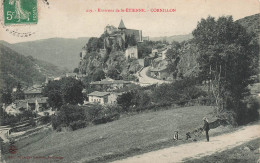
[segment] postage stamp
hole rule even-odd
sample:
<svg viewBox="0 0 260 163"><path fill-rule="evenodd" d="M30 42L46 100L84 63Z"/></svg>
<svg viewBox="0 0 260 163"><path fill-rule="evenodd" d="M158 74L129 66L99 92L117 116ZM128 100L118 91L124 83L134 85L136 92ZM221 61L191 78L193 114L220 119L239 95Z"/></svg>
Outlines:
<svg viewBox="0 0 260 163"><path fill-rule="evenodd" d="M5 0L3 1L4 21L5 25L16 24L37 24L38 18L37 4L37 0Z"/></svg>

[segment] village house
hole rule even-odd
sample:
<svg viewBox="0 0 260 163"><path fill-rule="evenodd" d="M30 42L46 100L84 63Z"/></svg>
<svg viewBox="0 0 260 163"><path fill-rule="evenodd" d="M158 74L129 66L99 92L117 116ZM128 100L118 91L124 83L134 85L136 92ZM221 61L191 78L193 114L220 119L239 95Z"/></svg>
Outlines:
<svg viewBox="0 0 260 163"><path fill-rule="evenodd" d="M24 91L25 97L25 99L34 98L39 98L43 96L42 93L42 89L36 89L32 90L26 90Z"/></svg>
<svg viewBox="0 0 260 163"><path fill-rule="evenodd" d="M152 55L154 56L158 56L158 49L152 49Z"/></svg>
<svg viewBox="0 0 260 163"><path fill-rule="evenodd" d="M41 112L48 109L48 105L47 101L48 97L43 97L39 98L35 98L27 99L28 104L31 110L33 110L37 112Z"/></svg>
<svg viewBox="0 0 260 163"><path fill-rule="evenodd" d="M131 46L133 47L128 47L125 52L125 56L127 60L128 59L133 58L138 59L138 51L137 46Z"/></svg>
<svg viewBox="0 0 260 163"><path fill-rule="evenodd" d="M71 77L77 79L78 79L78 77L77 73L66 73L65 77L66 76L67 77Z"/></svg>
<svg viewBox="0 0 260 163"><path fill-rule="evenodd" d="M161 56L164 61L166 58L166 54L168 50L169 49L164 49L166 50L162 51L162 55Z"/></svg>
<svg viewBox="0 0 260 163"><path fill-rule="evenodd" d="M5 108L5 111L6 113L15 115L19 114L24 111L27 110L35 111L36 113L41 112L42 112L48 109L47 97L42 97L38 98L33 98L21 100L16 100L10 105Z"/></svg>
<svg viewBox="0 0 260 163"><path fill-rule="evenodd" d="M167 70L167 67L166 66L162 66L162 67L151 68L150 70L152 78L153 77L157 77L155 78L166 80L169 76L170 75Z"/></svg>
<svg viewBox="0 0 260 163"><path fill-rule="evenodd" d="M27 99L31 98L42 97L42 93L41 90L28 90L24 91L24 92L26 100Z"/></svg>
<svg viewBox="0 0 260 163"><path fill-rule="evenodd" d="M117 97L122 94L118 93L104 92L95 91L93 92L89 94L88 93L89 103L98 103L103 105L106 104L116 104L117 100Z"/></svg>
<svg viewBox="0 0 260 163"><path fill-rule="evenodd" d="M130 81L118 80L114 80L110 78L106 78L106 79L99 81L92 82L89 84L93 87L98 87L103 90L108 91L110 91L123 88L128 85L132 83Z"/></svg>
<svg viewBox="0 0 260 163"><path fill-rule="evenodd" d="M80 55L80 59L83 60L87 53L87 50L84 48L86 47L84 47L81 52Z"/></svg>
<svg viewBox="0 0 260 163"><path fill-rule="evenodd" d="M108 104L116 104L117 102L117 98L123 94L121 93L111 92L113 93L110 93L109 97L108 95Z"/></svg>
<svg viewBox="0 0 260 163"><path fill-rule="evenodd" d="M110 93L108 92L103 92L95 91L93 92L89 94L88 93L89 102L92 103L98 103L103 104L108 103L108 97Z"/></svg>

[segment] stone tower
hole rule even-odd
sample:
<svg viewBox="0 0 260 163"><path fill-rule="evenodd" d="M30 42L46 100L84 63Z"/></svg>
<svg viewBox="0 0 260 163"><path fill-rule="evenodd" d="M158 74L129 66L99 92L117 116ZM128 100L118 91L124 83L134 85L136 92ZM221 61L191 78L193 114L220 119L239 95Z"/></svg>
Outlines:
<svg viewBox="0 0 260 163"><path fill-rule="evenodd" d="M125 30L126 28L122 19L121 19L120 23L118 27L118 28L123 39L125 42Z"/></svg>

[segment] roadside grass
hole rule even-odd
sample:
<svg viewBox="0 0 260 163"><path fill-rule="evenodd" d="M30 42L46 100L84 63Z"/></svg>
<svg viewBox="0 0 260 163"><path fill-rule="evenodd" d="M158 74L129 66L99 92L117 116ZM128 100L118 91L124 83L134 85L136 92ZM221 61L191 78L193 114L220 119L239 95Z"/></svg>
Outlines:
<svg viewBox="0 0 260 163"><path fill-rule="evenodd" d="M63 162L104 162L127 157L133 155L139 154L171 146L191 142L185 140L186 133L195 129L203 125L202 117L207 116L209 120L214 119L212 114L213 108L208 106L194 106L188 107L158 111L151 111L131 116L121 117L119 120L104 124L89 127L71 132L46 132L42 135L38 135L27 138L15 143L18 149L17 153L11 156L41 156L46 157L51 156L64 157ZM42 159L36 160L32 159L26 160L22 159L18 162L47 162L51 160ZM174 131L179 131L179 141L173 141L173 137ZM15 162L18 160L11 159L7 160L10 154L6 154L5 157L8 162Z"/></svg>
<svg viewBox="0 0 260 163"><path fill-rule="evenodd" d="M184 163L211 163L215 162L220 163L257 163L257 161L260 161L259 147L260 143L260 139L256 139L249 142L243 144L237 147L218 153L212 154L214 155L207 156L197 159L187 161Z"/></svg>

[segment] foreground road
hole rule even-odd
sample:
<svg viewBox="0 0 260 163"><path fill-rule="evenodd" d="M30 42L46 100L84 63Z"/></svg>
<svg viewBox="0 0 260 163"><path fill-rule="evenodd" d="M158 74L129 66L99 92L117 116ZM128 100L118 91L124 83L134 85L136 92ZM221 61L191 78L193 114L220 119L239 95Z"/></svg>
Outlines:
<svg viewBox="0 0 260 163"><path fill-rule="evenodd" d="M246 126L234 132L210 138L210 142L201 141L177 146L164 149L147 153L122 160L115 161L114 163L159 163L157 162L164 163L172 163L181 162L188 158L199 158L205 156L214 154L216 152L220 152L240 145L249 141L260 137L260 125L252 125L250 126Z"/></svg>
<svg viewBox="0 0 260 163"><path fill-rule="evenodd" d="M152 78L147 76L146 74L149 68L150 67L144 67L142 71L141 71L139 76L138 74L139 82L142 83L153 84L157 84L168 83L168 81L160 80Z"/></svg>

